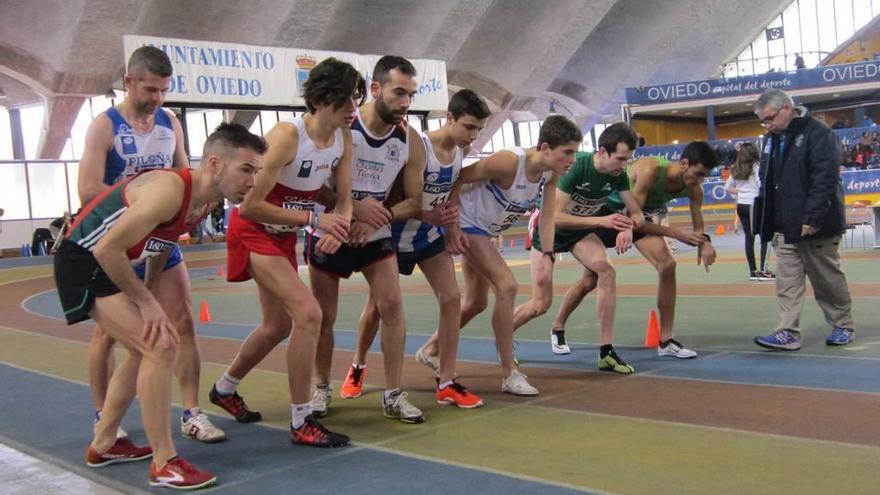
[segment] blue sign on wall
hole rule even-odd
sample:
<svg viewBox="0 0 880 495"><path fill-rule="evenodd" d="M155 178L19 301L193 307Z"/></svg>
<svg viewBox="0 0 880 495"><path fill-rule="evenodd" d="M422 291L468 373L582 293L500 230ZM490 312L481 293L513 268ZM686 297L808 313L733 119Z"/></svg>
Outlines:
<svg viewBox="0 0 880 495"><path fill-rule="evenodd" d="M880 82L880 59L847 64L813 68L787 72L771 72L760 75L731 78L726 78L627 88L625 92L627 104L647 105L722 98L749 95L758 95L771 88L790 90L819 87L828 87L852 84L868 83L875 81Z"/></svg>
<svg viewBox="0 0 880 495"><path fill-rule="evenodd" d="M869 194L880 194L880 169L848 171L840 173L844 188L844 195ZM735 203L735 199L726 192L723 181L718 178L706 180L703 185L704 199L704 205L718 205ZM689 202L688 198L676 198L668 203L669 207L687 206Z"/></svg>

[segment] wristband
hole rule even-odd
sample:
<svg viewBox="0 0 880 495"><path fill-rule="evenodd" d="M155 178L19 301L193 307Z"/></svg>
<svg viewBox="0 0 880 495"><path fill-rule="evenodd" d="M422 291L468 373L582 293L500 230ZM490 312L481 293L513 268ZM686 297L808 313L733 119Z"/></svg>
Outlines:
<svg viewBox="0 0 880 495"><path fill-rule="evenodd" d="M317 230L319 222L319 215L321 215L310 210L309 215L309 227L313 230Z"/></svg>
<svg viewBox="0 0 880 495"><path fill-rule="evenodd" d="M710 235L703 233L700 234L705 238L706 241L711 242L711 238Z"/></svg>
<svg viewBox="0 0 880 495"><path fill-rule="evenodd" d="M551 251L549 252L543 252L542 255L547 256L549 256L551 260L551 262L555 263L555 254Z"/></svg>

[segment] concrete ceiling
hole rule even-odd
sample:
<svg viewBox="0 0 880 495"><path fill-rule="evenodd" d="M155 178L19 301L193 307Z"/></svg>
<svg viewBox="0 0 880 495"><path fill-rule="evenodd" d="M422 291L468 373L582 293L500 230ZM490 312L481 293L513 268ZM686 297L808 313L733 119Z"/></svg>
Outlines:
<svg viewBox="0 0 880 495"><path fill-rule="evenodd" d="M413 58L430 58L446 60L450 87L471 87L487 98L500 113L489 130L511 116L544 118L553 99L559 112L568 113L586 128L605 115L617 115L625 87L707 78L718 74L720 64L737 54L791 0L252 0L245 2L231 0L0 0L0 85L8 95L0 104L11 108L45 100L51 108L52 98L72 98L102 94L121 76L124 64L122 34L135 34L377 54L394 53Z"/></svg>

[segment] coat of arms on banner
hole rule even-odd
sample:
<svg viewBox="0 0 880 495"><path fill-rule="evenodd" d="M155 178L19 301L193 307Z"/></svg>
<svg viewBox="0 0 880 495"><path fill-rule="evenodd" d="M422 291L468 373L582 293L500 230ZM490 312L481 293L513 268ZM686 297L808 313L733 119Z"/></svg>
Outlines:
<svg viewBox="0 0 880 495"><path fill-rule="evenodd" d="M297 86L301 97L304 93L304 85L308 78L310 72L317 64L317 60L312 56L304 54L301 54L296 57L297 68L296 73Z"/></svg>

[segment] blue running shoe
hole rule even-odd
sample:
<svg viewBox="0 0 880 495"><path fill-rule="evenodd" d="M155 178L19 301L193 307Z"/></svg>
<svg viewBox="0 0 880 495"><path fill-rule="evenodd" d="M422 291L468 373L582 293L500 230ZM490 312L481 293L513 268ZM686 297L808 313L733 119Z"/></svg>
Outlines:
<svg viewBox="0 0 880 495"><path fill-rule="evenodd" d="M826 345L833 346L842 346L851 343L854 339L854 331L853 329L838 327L834 327L830 335L826 339Z"/></svg>
<svg viewBox="0 0 880 495"><path fill-rule="evenodd" d="M755 337L754 342L758 345L765 348L777 350L788 350L790 351L799 350L801 346L800 339L797 333L783 328L768 336L759 336Z"/></svg>

